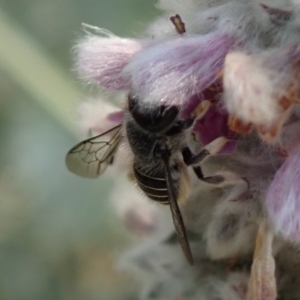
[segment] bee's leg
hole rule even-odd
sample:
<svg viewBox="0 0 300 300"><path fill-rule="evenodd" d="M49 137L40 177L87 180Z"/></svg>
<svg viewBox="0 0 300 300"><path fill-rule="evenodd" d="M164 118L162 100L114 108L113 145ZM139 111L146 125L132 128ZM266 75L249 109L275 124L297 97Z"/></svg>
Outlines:
<svg viewBox="0 0 300 300"><path fill-rule="evenodd" d="M193 117L191 117L183 121L177 121L165 134L168 136L172 136L180 133L189 128L193 125L195 118Z"/></svg>
<svg viewBox="0 0 300 300"><path fill-rule="evenodd" d="M193 163L190 163L195 161L194 158L197 157L197 163L199 163L205 158L211 154L206 150L208 149L204 149L199 153L195 156L193 154L190 149L187 147L183 149L182 153L184 161L187 166L193 165ZM205 177L200 166L192 166L195 173L198 178L203 181L212 184L217 184L217 185L221 183L225 180L223 176L218 175Z"/></svg>
<svg viewBox="0 0 300 300"><path fill-rule="evenodd" d="M225 145L228 141L229 140L224 137L218 137L218 138L214 140L210 143L206 145L204 149L203 149L197 154L196 155L192 154L190 150L189 149L190 153L185 156L183 153L184 159L184 161L187 166L192 166L197 165L202 162L205 158L211 155L214 155L220 152Z"/></svg>
<svg viewBox="0 0 300 300"><path fill-rule="evenodd" d="M243 178L238 175L231 172L220 172L219 174L212 176L208 176L206 177L203 175L201 167L199 165L204 159L211 155L214 155L220 152L225 145L229 141L224 137L219 137L210 143L196 155L194 155L188 147L184 148L182 152L184 163L188 166L192 166L195 173L199 179L205 182L223 187L231 185L235 185L240 186L242 190L248 190L248 182Z"/></svg>
<svg viewBox="0 0 300 300"><path fill-rule="evenodd" d="M195 166L194 165L193 170L198 178L203 181L210 184L218 185L224 182L225 178L223 176L219 175L204 177L202 170L200 166Z"/></svg>

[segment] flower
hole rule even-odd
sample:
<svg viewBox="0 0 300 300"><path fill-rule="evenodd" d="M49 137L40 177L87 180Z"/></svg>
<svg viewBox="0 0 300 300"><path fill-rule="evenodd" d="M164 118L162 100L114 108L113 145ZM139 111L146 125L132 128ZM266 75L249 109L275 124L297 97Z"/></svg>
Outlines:
<svg viewBox="0 0 300 300"><path fill-rule="evenodd" d="M145 275L141 297L145 299L229 299L274 300L278 296L288 299L300 297L299 284L289 285L300 265L300 259L294 253L299 251L300 227L300 195L299 187L300 135L299 26L299 6L296 0L277 1L241 0L159 0L159 7L165 11L164 15L150 26L145 37L141 39L119 38L100 30L101 36L89 35L76 46L76 67L81 77L89 83L95 83L105 89L119 92L123 98L121 109L97 118L98 104L83 104L82 112L84 126L100 133L113 124L122 124L123 143L120 151L116 153L115 169L126 173L132 183L136 181L132 166L134 158L127 135L127 122L134 122L132 105L138 106L139 114L146 120L153 118L157 122L168 115L174 132L181 126L185 129L184 141L199 158L197 168L189 167L185 174L185 184L190 186L181 208L195 260L196 270L186 266L170 231L164 234L166 226L164 219L170 220L170 214L162 215L151 206L143 205L143 195L129 193L124 198L120 215L125 224L132 232L147 234L147 241L126 256L126 268ZM295 269L284 267L285 258L289 258ZM140 118L135 124L141 132L145 132ZM180 155L175 158L186 164L188 159ZM175 15L170 21L170 14Z"/></svg>

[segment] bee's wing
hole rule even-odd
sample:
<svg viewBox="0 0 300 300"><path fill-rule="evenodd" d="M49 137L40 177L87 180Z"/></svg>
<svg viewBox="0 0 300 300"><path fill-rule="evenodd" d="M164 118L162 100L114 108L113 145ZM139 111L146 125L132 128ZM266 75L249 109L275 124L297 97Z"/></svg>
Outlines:
<svg viewBox="0 0 300 300"><path fill-rule="evenodd" d="M95 178L102 174L106 170L107 166L111 163L114 155L122 138L121 131L121 125L119 125L99 135L85 140L81 142L75 146L67 153L65 161L68 169L72 172L82 177L91 178Z"/></svg>
<svg viewBox="0 0 300 300"><path fill-rule="evenodd" d="M167 185L169 196L169 203L173 220L173 221L178 238L180 244L186 258L188 262L192 265L193 263L193 257L189 244L185 227L180 210L178 205L177 198L174 191L175 191L173 184L173 182L169 165L169 160L167 159L163 159L165 166L166 173Z"/></svg>

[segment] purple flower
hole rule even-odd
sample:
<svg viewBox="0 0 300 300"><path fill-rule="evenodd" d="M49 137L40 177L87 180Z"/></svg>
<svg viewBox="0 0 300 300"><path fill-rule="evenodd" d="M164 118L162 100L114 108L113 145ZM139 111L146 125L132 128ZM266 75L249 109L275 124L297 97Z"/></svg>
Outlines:
<svg viewBox="0 0 300 300"><path fill-rule="evenodd" d="M84 128L101 133L109 126L124 123L133 110L128 109L127 94L133 95L132 107L141 110L142 117L150 111L157 112L158 117L150 119L158 122L168 106L175 106L174 127L184 124L185 131L181 147L172 157L184 176L180 183L186 201L179 204L188 227L197 233L202 245L193 246L193 251L200 260L223 259L253 254L252 272L248 267L239 297L259 300L276 298L276 279L281 289L280 274L275 278L275 264L273 244L283 236L282 248L276 245L277 256L285 255L283 248L290 246L289 240L295 248L300 240L300 84L300 36L299 7L294 0L287 0L291 8L267 2L236 0L206 1L182 0L160 0L160 7L180 15L186 30L176 30L167 17L163 17L149 28L150 37L138 40L128 38L89 36L76 47L76 68L83 79L112 91L119 91L123 99L122 110L113 109L104 114L100 107L95 104L85 106ZM157 211L144 206L139 194L127 193L124 184L124 199L120 216L130 230L152 235L159 234L156 223L159 218ZM135 180L132 167L135 157L126 143L126 126L122 126L124 148L115 153L116 178L119 171L126 171L131 182ZM189 161L184 156L184 147L196 156ZM160 130L152 139L164 137ZM191 129L185 127L194 118L194 123ZM244 282L250 276L248 288ZM169 134L168 142L174 137ZM147 134L141 138L147 140Z"/></svg>

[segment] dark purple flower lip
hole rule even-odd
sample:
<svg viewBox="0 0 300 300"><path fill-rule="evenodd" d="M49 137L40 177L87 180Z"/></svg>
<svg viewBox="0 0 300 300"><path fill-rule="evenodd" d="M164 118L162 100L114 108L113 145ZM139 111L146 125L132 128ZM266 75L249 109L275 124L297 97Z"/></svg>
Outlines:
<svg viewBox="0 0 300 300"><path fill-rule="evenodd" d="M228 144L227 142L218 154L228 154L233 153L236 147L236 140L238 135L228 127L228 114L222 106L220 99L223 91L222 85L222 81L219 80L205 89L198 95L193 95L181 111L181 115L183 118L187 118L187 116L196 115L196 121L193 128L193 132L204 146L208 144L219 137L224 137L228 139ZM200 117L196 114L200 113Z"/></svg>

